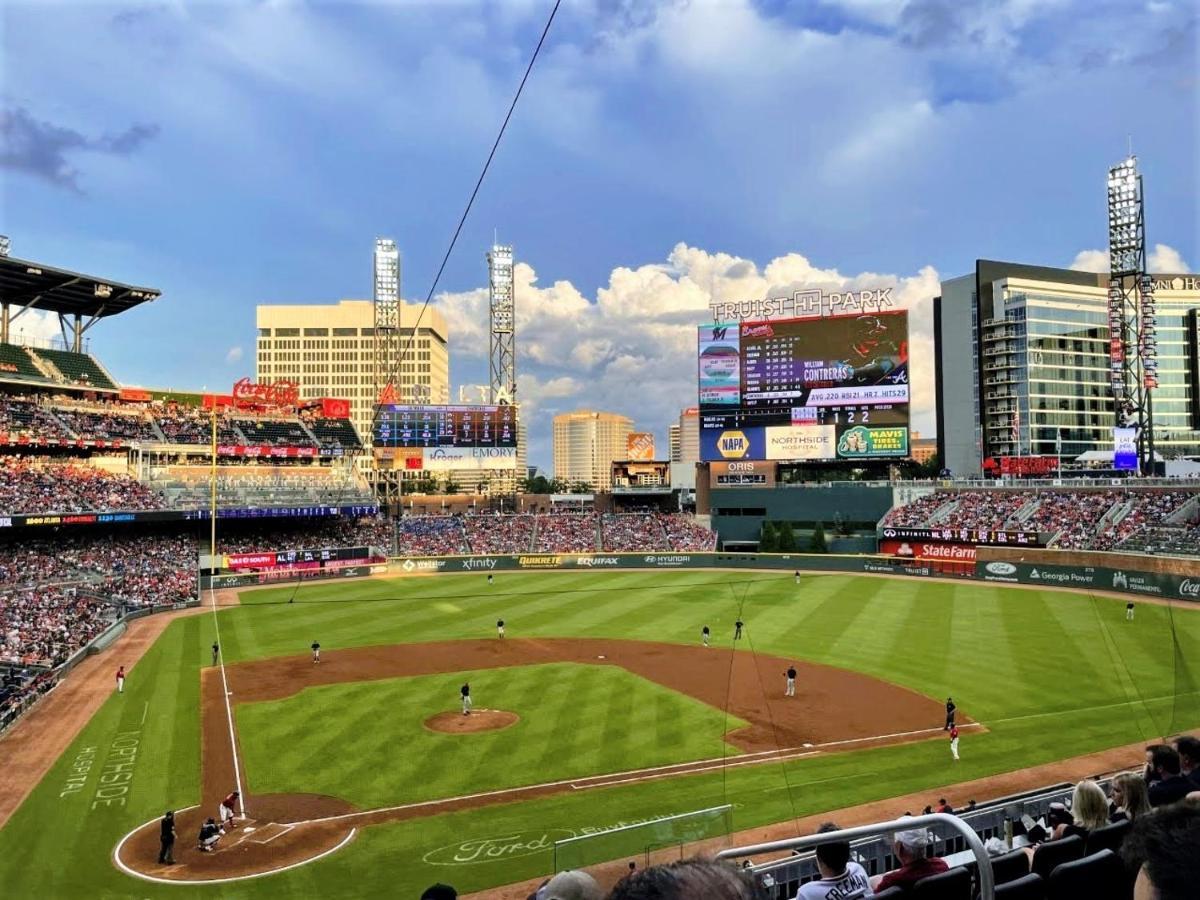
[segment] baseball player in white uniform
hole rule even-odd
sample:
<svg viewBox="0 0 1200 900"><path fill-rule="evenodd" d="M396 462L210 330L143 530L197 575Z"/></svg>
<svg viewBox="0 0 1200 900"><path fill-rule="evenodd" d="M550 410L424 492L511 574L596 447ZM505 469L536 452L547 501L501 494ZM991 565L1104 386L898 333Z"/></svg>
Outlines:
<svg viewBox="0 0 1200 900"><path fill-rule="evenodd" d="M469 683L464 683L460 689L462 704L463 715L469 715L472 708L472 702L470 694L470 688Z"/></svg>
<svg viewBox="0 0 1200 900"><path fill-rule="evenodd" d="M797 672L793 665L789 667L785 674L786 680L785 696L791 697L795 697L795 684Z"/></svg>

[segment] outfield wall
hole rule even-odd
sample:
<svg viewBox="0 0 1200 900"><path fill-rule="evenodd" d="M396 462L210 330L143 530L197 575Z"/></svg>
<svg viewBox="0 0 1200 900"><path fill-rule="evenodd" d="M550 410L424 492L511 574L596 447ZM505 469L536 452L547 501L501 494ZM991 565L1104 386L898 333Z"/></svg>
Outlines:
<svg viewBox="0 0 1200 900"><path fill-rule="evenodd" d="M393 557L387 569L395 575L422 575L471 572L573 570L609 571L635 569L703 569L707 568L898 575L916 577L959 577L994 583L1079 588L1188 601L1200 602L1200 560L1184 565L1181 572L1154 571L1126 565L1119 567L1080 564L1080 553L1054 557L1062 565L1029 561L1030 551L1013 549L1004 552L1016 560L983 557L972 566L932 560L911 561L894 557L809 554L736 554L719 552L546 554ZM1140 558L1120 555L1123 562L1138 563ZM1054 551L1039 551L1040 556ZM1148 563L1158 559L1146 557Z"/></svg>

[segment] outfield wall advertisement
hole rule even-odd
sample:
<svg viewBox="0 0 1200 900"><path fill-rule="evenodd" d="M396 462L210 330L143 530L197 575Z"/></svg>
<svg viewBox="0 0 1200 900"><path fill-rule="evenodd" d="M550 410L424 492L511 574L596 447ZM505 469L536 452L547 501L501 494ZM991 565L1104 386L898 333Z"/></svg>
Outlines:
<svg viewBox="0 0 1200 900"><path fill-rule="evenodd" d="M926 577L965 573L956 568L952 574L939 564L949 561L969 563L971 547L960 548L961 556L908 559L899 557L802 554L736 554L713 552L480 555L476 556L417 556L392 558L388 569L393 573L410 575L507 571L654 569L695 569L710 568L862 573ZM999 584L1023 584L1090 589L1195 602L1200 602L1200 571L1191 575L1161 574L1101 567L1038 565L1001 561L975 561L971 578Z"/></svg>

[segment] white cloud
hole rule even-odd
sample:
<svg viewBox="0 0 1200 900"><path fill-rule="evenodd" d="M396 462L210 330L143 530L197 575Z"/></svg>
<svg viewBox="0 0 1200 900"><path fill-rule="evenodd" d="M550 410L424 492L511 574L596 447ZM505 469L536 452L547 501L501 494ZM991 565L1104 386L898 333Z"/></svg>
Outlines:
<svg viewBox="0 0 1200 900"><path fill-rule="evenodd" d="M1162 273L1173 274L1186 273L1192 271L1190 266L1182 257L1179 251L1165 244L1157 243L1148 255L1147 266L1151 273Z"/></svg>
<svg viewBox="0 0 1200 900"><path fill-rule="evenodd" d="M678 243L664 262L616 268L592 301L564 280L542 288L531 265L519 262L514 270L518 361L518 397L530 432L531 458L546 461L550 417L579 406L629 414L639 428L662 433L680 410L696 403L696 326L711 318L707 307L714 296L725 301L783 294L802 284L842 290L894 285L897 304L910 311L910 366L912 374L914 428L930 436L934 431L934 359L931 298L939 293L939 275L931 265L907 276L868 272L851 275L813 265L805 256L795 252L771 260L761 269L754 261ZM488 346L486 289L439 295L437 305L449 324L452 360L485 360Z"/></svg>
<svg viewBox="0 0 1200 900"><path fill-rule="evenodd" d="M242 346L233 346L225 353L225 360L226 364L232 365L242 360L244 353Z"/></svg>
<svg viewBox="0 0 1200 900"><path fill-rule="evenodd" d="M56 316L50 313L29 309L11 322L11 334L16 343L38 343L56 340L61 341L63 336Z"/></svg>
<svg viewBox="0 0 1200 900"><path fill-rule="evenodd" d="M1089 272L1103 273L1109 271L1109 261L1107 251L1095 249L1087 249L1079 252L1067 267L1071 269Z"/></svg>
<svg viewBox="0 0 1200 900"><path fill-rule="evenodd" d="M1157 242L1147 257L1147 268L1152 273L1177 274L1191 271L1189 264L1182 257L1179 251L1168 245ZM1079 252L1068 267L1077 270L1100 273L1109 272L1109 261L1107 251L1096 249L1087 249Z"/></svg>

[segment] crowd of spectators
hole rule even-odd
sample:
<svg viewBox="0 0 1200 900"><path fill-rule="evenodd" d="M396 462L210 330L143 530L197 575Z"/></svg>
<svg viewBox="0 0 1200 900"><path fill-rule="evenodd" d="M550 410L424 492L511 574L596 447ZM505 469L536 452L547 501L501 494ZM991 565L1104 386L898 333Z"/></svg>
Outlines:
<svg viewBox="0 0 1200 900"><path fill-rule="evenodd" d="M0 399L0 434L7 434L9 438L24 437L33 440L43 439L50 440L66 439L67 435L62 424L52 413L29 398L3 395Z"/></svg>
<svg viewBox="0 0 1200 900"><path fill-rule="evenodd" d="M377 547L390 554L395 550L395 531L392 520L382 516L367 516L356 519L340 516L316 520L303 519L256 523L230 523L218 530L217 541L219 553L247 553L301 549L321 549L335 547Z"/></svg>
<svg viewBox="0 0 1200 900"><path fill-rule="evenodd" d="M16 666L8 666L0 665L0 733L38 698L52 689L58 682L55 674L47 671Z"/></svg>
<svg viewBox="0 0 1200 900"><path fill-rule="evenodd" d="M701 524L695 517L681 513L672 513L661 516L661 522L667 535L668 549L678 551L698 552L715 551L717 546L717 535L712 529Z"/></svg>
<svg viewBox="0 0 1200 900"><path fill-rule="evenodd" d="M212 417L208 410L170 404L156 408L154 414L155 422L168 443L186 445L209 445L212 439ZM217 415L217 444L243 444L242 436L230 422L224 412Z"/></svg>
<svg viewBox="0 0 1200 900"><path fill-rule="evenodd" d="M397 550L400 555L453 555L467 553L467 537L464 530L462 516L405 516L398 520L396 527Z"/></svg>
<svg viewBox="0 0 1200 900"><path fill-rule="evenodd" d="M82 593L74 586L43 586L0 593L0 663L15 665L57 666L111 625L117 619L117 607Z"/></svg>
<svg viewBox="0 0 1200 900"><path fill-rule="evenodd" d="M478 554L502 553L507 554L528 552L531 550L535 526L534 516L528 514L502 515L466 515L462 520L463 527L470 552Z"/></svg>
<svg viewBox="0 0 1200 900"><path fill-rule="evenodd" d="M537 516L537 528L534 540L534 548L535 552L556 553L568 553L595 552L598 547L598 532L599 520L596 512L584 513L556 513Z"/></svg>
<svg viewBox="0 0 1200 900"><path fill-rule="evenodd" d="M60 404L53 406L53 412L62 423L80 439L99 441L158 441L159 437L150 418L142 408L129 405L113 404L64 405Z"/></svg>
<svg viewBox="0 0 1200 900"><path fill-rule="evenodd" d="M68 513L162 509L166 505L163 496L129 476L110 473L81 461L62 461L48 457L16 455L0 457L0 514L56 513Z"/></svg>
<svg viewBox="0 0 1200 900"><path fill-rule="evenodd" d="M608 551L627 552L658 551L668 549L668 540L666 531L659 513L638 513L607 514L602 517L601 522L603 548Z"/></svg>
<svg viewBox="0 0 1200 900"><path fill-rule="evenodd" d="M1114 489L1090 490L1013 490L940 490L891 509L880 524L895 527L966 529L1002 529L1039 532L1050 540L1050 546L1072 549L1109 550L1113 549L1136 550L1156 549L1160 552L1200 552L1200 544L1194 543L1200 527L1193 523L1167 522L1198 496L1196 490Z"/></svg>

